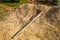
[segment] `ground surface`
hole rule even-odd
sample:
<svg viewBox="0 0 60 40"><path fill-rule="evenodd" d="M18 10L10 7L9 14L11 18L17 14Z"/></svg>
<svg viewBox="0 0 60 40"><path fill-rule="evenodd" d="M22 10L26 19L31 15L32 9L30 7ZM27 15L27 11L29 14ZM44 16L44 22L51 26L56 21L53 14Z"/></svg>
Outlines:
<svg viewBox="0 0 60 40"><path fill-rule="evenodd" d="M12 11L10 7L9 8L8 6L6 10L4 7L0 7L0 40L60 40L60 7L54 8L50 6L42 5L38 5L38 6L34 4L23 4L19 6L20 7L15 8L14 7ZM42 15L41 15L34 21L25 28L24 29L21 33L20 33L13 39L10 38L20 29L27 23L32 19L30 18L33 18L36 14L36 9L38 9L39 7L42 11L43 12ZM8 8L10 9L8 10L7 11Z"/></svg>

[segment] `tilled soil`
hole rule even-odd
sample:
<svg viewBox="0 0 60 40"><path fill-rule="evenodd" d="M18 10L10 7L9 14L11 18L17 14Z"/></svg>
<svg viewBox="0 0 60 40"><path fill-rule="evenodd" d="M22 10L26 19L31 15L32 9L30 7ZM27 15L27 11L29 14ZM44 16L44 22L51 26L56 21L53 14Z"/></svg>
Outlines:
<svg viewBox="0 0 60 40"><path fill-rule="evenodd" d="M60 7L56 8L50 7L52 6L38 5L38 6L34 4L23 4L18 7L12 10L5 12L2 14L1 13L0 19L2 18L3 20L0 20L0 35L0 40L60 40L60 14L59 10L60 12ZM30 24L24 28L24 30L20 33L17 34L19 35L15 35L17 36L13 39L10 38L20 29L31 20L31 17L33 19L36 14L37 16L36 12L36 8L37 10L38 8L42 10L43 13L34 21ZM3 16L3 18L1 17Z"/></svg>

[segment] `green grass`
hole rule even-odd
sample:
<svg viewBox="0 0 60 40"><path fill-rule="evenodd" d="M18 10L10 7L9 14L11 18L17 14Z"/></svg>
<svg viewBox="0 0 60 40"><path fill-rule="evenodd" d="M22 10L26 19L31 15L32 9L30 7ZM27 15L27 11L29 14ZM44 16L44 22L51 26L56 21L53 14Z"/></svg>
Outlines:
<svg viewBox="0 0 60 40"><path fill-rule="evenodd" d="M56 4L60 5L60 0L57 0L58 3Z"/></svg>
<svg viewBox="0 0 60 40"><path fill-rule="evenodd" d="M20 4L27 3L28 3L28 0L20 0Z"/></svg>
<svg viewBox="0 0 60 40"><path fill-rule="evenodd" d="M19 3L2 3L8 6L15 7L19 5Z"/></svg>
<svg viewBox="0 0 60 40"><path fill-rule="evenodd" d="M5 3L0 3L1 4L7 5L8 6L15 7L19 5L20 3L21 2L17 3L9 3L3 2Z"/></svg>
<svg viewBox="0 0 60 40"><path fill-rule="evenodd" d="M8 6L15 7L20 5L24 3L27 3L29 1L27 0L20 0L20 2L15 3L5 2L2 3L1 1L0 3Z"/></svg>

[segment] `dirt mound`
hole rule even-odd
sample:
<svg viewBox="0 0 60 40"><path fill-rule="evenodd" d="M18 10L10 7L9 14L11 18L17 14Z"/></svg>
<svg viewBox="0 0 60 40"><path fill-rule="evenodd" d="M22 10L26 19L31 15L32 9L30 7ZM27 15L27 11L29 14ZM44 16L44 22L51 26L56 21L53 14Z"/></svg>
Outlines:
<svg viewBox="0 0 60 40"><path fill-rule="evenodd" d="M54 8L50 6L45 6L45 5L35 5L35 4L23 4L13 10L11 10L6 12L5 17L4 14L5 12L3 13L3 16L4 16L3 19L5 18L6 20L0 20L0 33L1 35L0 35L1 40L60 40L60 8L58 7L58 8ZM25 25L26 25L28 22L31 21L31 19L33 19L36 14L36 9L41 9L43 13L42 13L42 15L39 16L35 21L33 21L30 25L27 26L24 30L13 39L11 39L11 38L15 33ZM7 16L6 14L8 14ZM0 16L1 17L1 16ZM1 19L1 18L0 19Z"/></svg>

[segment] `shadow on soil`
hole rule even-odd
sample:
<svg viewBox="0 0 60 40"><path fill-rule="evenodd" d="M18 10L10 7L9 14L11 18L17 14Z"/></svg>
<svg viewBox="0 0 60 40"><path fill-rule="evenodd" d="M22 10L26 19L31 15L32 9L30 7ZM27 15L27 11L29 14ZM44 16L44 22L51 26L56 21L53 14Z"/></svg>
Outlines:
<svg viewBox="0 0 60 40"><path fill-rule="evenodd" d="M52 24L55 23L55 24L59 24L60 26L60 18L58 21L58 17L56 16L59 16L55 14L59 14L60 8L60 7L57 8L51 8L45 15L46 20Z"/></svg>

